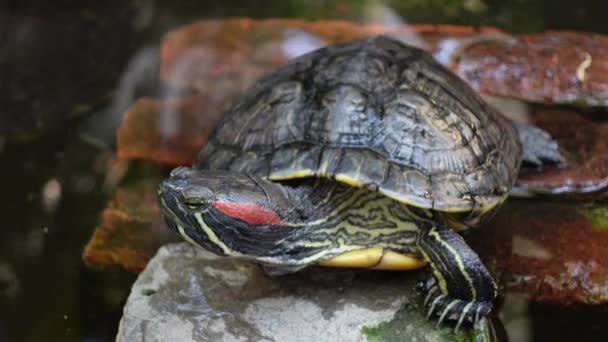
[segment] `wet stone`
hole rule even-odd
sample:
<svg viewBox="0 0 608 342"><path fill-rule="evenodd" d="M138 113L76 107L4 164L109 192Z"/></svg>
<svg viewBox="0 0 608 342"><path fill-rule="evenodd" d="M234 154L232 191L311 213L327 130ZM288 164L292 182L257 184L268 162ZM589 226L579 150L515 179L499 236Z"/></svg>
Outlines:
<svg viewBox="0 0 608 342"><path fill-rule="evenodd" d="M499 31L494 28L476 28L468 26L434 25L417 24L409 25L360 24L341 20L327 20L313 21L294 19L269 19L259 20L247 18L236 18L223 20L204 20L180 27L168 33L163 39L161 46L161 79L172 87L179 89L189 89L204 92L218 87L218 83L230 90L244 91L258 78L285 64L289 60L331 43L340 43L367 36L383 34L397 37L414 45L421 46L440 55L452 53L442 48L446 40L463 39L467 40L481 33L491 33ZM448 58L436 57L447 63Z"/></svg>
<svg viewBox="0 0 608 342"><path fill-rule="evenodd" d="M533 34L511 35L489 27L478 29L467 26L408 24L359 24L354 22L325 20L311 21L284 19L259 20L244 18L223 20L204 20L180 27L164 36L161 48L161 79L172 87L204 92L222 85L229 85L227 89L243 91L258 78L284 64L291 59L327 44L340 43L372 35L390 35L430 51L439 62L445 65L480 93L516 98L538 103L583 104L608 107L608 79L607 75L608 37L600 34L582 32L550 31Z"/></svg>
<svg viewBox="0 0 608 342"><path fill-rule="evenodd" d="M486 319L474 329L469 328L455 336L452 326L446 325L436 329L435 322L424 319L423 299L416 289L417 282L424 276L424 272L390 272L345 270L314 267L294 274L277 277L267 276L258 265L249 262L217 257L207 252L199 250L186 243L163 246L136 280L126 305L116 341L364 341L459 341L466 340L489 341L490 323Z"/></svg>
<svg viewBox="0 0 608 342"><path fill-rule="evenodd" d="M466 237L468 242L494 274L500 274L499 280L502 290L502 294L513 293L535 302L565 306L577 304L606 305L608 301L608 204L604 203L525 200L509 200L493 219L477 232Z"/></svg>
<svg viewBox="0 0 608 342"><path fill-rule="evenodd" d="M555 104L581 104L604 107L608 106L608 85L606 57L608 56L608 37L599 34L561 31L548 31L542 33L511 36L502 35L487 39L471 39L473 43L466 47L458 55L458 61L452 64L451 69L479 92L483 93L517 98L532 102Z"/></svg>

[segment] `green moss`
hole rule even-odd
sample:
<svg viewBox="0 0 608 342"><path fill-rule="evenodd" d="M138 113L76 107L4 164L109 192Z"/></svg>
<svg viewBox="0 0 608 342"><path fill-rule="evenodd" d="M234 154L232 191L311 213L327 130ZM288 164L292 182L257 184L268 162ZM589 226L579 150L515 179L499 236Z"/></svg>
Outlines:
<svg viewBox="0 0 608 342"><path fill-rule="evenodd" d="M361 332L369 342L383 342L402 341L404 336L410 336L415 335L424 340L460 342L485 342L490 340L484 325L482 329L468 329L455 333L451 325L447 325L437 328L434 321L423 322L414 320L414 322L407 321L402 315L398 315L402 318L397 317L391 321L382 322L374 326L362 326Z"/></svg>
<svg viewBox="0 0 608 342"><path fill-rule="evenodd" d="M476 328L470 329L458 334L452 334L453 338L453 341L458 342L482 342L490 340L485 327L488 327L484 324L484 328L480 329Z"/></svg>
<svg viewBox="0 0 608 342"><path fill-rule="evenodd" d="M592 225L596 228L604 230L608 230L608 206L602 205L593 204L591 205L586 205L579 208L579 212L586 218L590 221Z"/></svg>
<svg viewBox="0 0 608 342"><path fill-rule="evenodd" d="M375 325L363 326L360 330L368 342L392 342L403 341L405 336L410 340L430 341L463 342L485 342L492 341L490 330L490 322L486 320L474 328L464 325L457 334L454 330L454 325L450 323L444 323L438 327L436 319L427 320L425 316L426 311L423 305L423 298L412 288L412 299L400 309L392 320L379 323Z"/></svg>
<svg viewBox="0 0 608 342"><path fill-rule="evenodd" d="M364 326L361 328L361 332L365 335L368 341L380 341L381 339L384 335L384 331L386 327L390 322L386 321L388 322L382 322L375 326Z"/></svg>

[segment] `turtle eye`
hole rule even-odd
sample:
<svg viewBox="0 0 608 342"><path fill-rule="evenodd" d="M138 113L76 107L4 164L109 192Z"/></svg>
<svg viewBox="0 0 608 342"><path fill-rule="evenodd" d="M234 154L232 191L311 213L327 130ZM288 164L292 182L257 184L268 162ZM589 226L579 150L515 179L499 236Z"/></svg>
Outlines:
<svg viewBox="0 0 608 342"><path fill-rule="evenodd" d="M208 203L208 201L204 199L200 198L184 198L184 203L189 209L194 210L200 210L200 209L205 207Z"/></svg>
<svg viewBox="0 0 608 342"><path fill-rule="evenodd" d="M199 203L186 203L187 207L193 210L196 210L200 208L201 206L201 204Z"/></svg>
<svg viewBox="0 0 608 342"><path fill-rule="evenodd" d="M206 209L214 198L214 194L211 190L206 187L202 186L197 186L195 185L182 189L181 194L183 200L183 204L191 210L197 210Z"/></svg>

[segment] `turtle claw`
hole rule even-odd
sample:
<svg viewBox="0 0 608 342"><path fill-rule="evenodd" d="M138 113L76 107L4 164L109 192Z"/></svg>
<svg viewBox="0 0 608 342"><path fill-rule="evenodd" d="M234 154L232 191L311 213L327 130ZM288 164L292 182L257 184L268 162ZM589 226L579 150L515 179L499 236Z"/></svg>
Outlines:
<svg viewBox="0 0 608 342"><path fill-rule="evenodd" d="M472 303L467 303L463 309L461 314L458 320L455 328L455 332L457 333L465 317L470 309L472 305Z"/></svg>
<svg viewBox="0 0 608 342"><path fill-rule="evenodd" d="M434 315L438 317L437 327L446 321L456 321L455 332L458 332L461 326L466 323L478 324L479 320L490 312L492 305L491 301L471 301L445 296L437 286L433 284L429 288L424 303L425 307L429 307L426 317L428 321Z"/></svg>
<svg viewBox="0 0 608 342"><path fill-rule="evenodd" d="M451 302L446 306L441 314L436 326L439 327L445 318L448 313L449 313L453 306L457 304L457 302L458 301L454 300Z"/></svg>
<svg viewBox="0 0 608 342"><path fill-rule="evenodd" d="M429 320L433 313L436 305L442 300L443 296L440 295L436 297L435 298L432 303L427 314L426 319Z"/></svg>
<svg viewBox="0 0 608 342"><path fill-rule="evenodd" d="M424 306L426 307L429 302L430 298L432 298L436 290L437 292L438 290L437 286L432 286L434 287L431 287L424 301Z"/></svg>
<svg viewBox="0 0 608 342"><path fill-rule="evenodd" d="M481 306L478 306L476 310L474 322L474 326L475 324L476 326L479 321L479 317Z"/></svg>

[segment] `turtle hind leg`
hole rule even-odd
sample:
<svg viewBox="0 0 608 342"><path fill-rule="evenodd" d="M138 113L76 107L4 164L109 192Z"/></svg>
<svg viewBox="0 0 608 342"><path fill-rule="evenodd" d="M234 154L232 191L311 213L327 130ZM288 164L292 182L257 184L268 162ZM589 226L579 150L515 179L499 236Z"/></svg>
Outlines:
<svg viewBox="0 0 608 342"><path fill-rule="evenodd" d="M469 247L461 236L445 224L439 224L428 229L421 229L417 244L421 253L429 263L433 273L434 279L426 283L425 289L427 293L425 300L425 305L428 309L428 317L435 315L439 317L438 325L445 320L457 321L457 329L464 322L476 322L490 312L497 293L495 282L475 252Z"/></svg>
<svg viewBox="0 0 608 342"><path fill-rule="evenodd" d="M519 122L515 122L514 124L518 132L522 148L522 160L527 163L536 166L541 166L546 163L559 164L564 164L564 157L560 154L559 147L556 141L552 139L548 133L541 129L533 125Z"/></svg>

